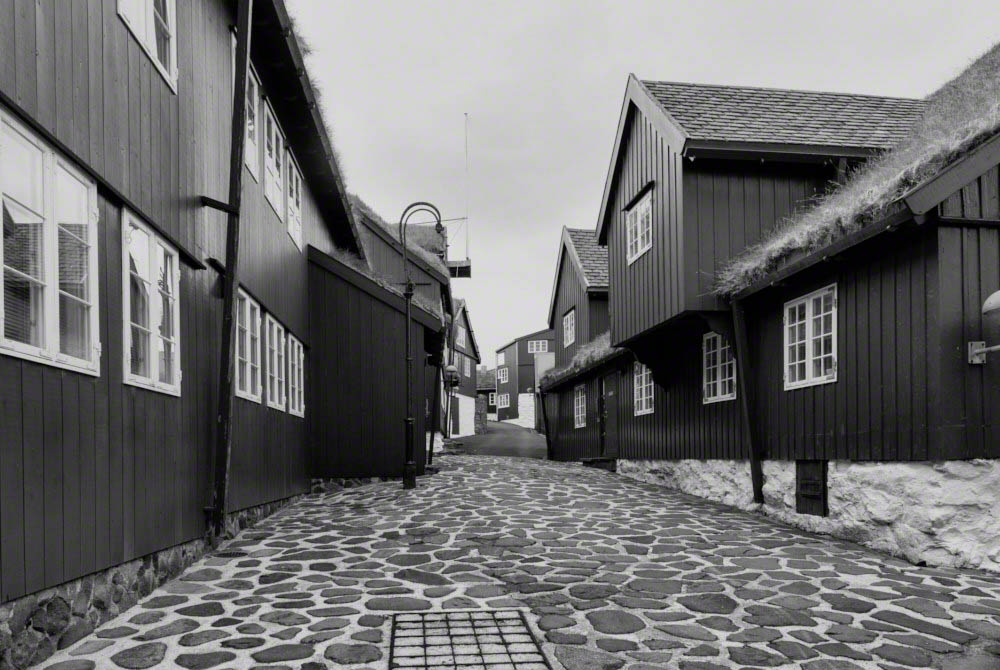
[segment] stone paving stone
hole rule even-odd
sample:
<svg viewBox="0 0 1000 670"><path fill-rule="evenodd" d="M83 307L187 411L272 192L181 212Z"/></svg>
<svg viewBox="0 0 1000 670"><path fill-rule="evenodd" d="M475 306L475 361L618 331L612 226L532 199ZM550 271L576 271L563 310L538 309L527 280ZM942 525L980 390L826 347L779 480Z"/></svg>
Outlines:
<svg viewBox="0 0 1000 670"><path fill-rule="evenodd" d="M389 656L391 617L508 608L522 610L555 670L597 670L715 670L732 667L798 667L807 670L890 670L922 666L963 670L994 670L1000 666L1000 576L976 571L919 567L843 541L814 535L694 497L571 464L488 457L443 457L438 475L419 479L418 490L405 493L396 481L308 496L243 533L123 614L89 634L84 626L39 667L43 670L111 670L154 667L319 670L349 660L359 670L383 670Z"/></svg>

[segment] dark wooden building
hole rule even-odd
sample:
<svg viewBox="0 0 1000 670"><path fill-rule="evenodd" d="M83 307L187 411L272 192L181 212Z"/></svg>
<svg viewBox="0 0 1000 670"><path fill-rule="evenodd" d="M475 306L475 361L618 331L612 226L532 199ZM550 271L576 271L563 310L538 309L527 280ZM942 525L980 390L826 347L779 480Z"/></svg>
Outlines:
<svg viewBox="0 0 1000 670"><path fill-rule="evenodd" d="M629 78L598 221L597 239L608 247L610 332L612 345L628 348L637 358L636 368L623 382L631 397L636 425L619 440L622 458L743 458L749 455L737 394L730 307L713 292L716 274L731 260L861 161L899 140L924 110L922 101L854 95L641 81Z"/></svg>
<svg viewBox="0 0 1000 670"><path fill-rule="evenodd" d="M223 303L220 273L225 270L226 213L217 208L229 199L231 140L234 96L236 2L41 2L15 0L0 7L0 187L4 241L0 341L0 603L204 537L214 474ZM344 441L319 444L320 458L309 450L311 428L329 400L316 394L334 372L351 380L353 393L373 393L369 371L340 368L378 333L386 339L377 353L401 351L397 298L372 299L371 282L345 280L329 257L350 255L367 268L362 244L294 31L281 0L254 1L245 128L241 191L232 454L225 512L255 508L308 492L312 475L349 473L317 466L334 444L358 448ZM425 349L443 320L420 313L415 346ZM166 5L167 38L153 36L153 12ZM385 399L385 424L403 420L395 397ZM391 453L372 474L393 474L397 456ZM398 364L377 373L401 378ZM341 311L366 309L356 320ZM403 393L401 381L386 394Z"/></svg>
<svg viewBox="0 0 1000 670"><path fill-rule="evenodd" d="M449 420L448 436L455 437L475 434L475 402L477 391L476 369L481 360L466 301L462 299L454 299L449 347L445 353L445 357L456 368L458 384L450 389L450 398L448 402Z"/></svg>
<svg viewBox="0 0 1000 670"><path fill-rule="evenodd" d="M557 368L568 365L581 345L590 342L609 329L608 306L608 269L607 248L598 244L596 236L592 230L571 229L563 227L548 315L549 328L554 332L555 364Z"/></svg>
<svg viewBox="0 0 1000 670"><path fill-rule="evenodd" d="M477 396L482 396L484 401L483 404L485 406L488 420L497 420L497 396L496 368L489 369L484 365L477 368Z"/></svg>
<svg viewBox="0 0 1000 670"><path fill-rule="evenodd" d="M550 366L553 356L554 333L552 329L548 328L516 338L496 351L497 389L497 412L499 421L513 421L525 426L534 428L541 423L541 416L534 411L534 403L538 377ZM536 360L539 355L544 363L536 369Z"/></svg>

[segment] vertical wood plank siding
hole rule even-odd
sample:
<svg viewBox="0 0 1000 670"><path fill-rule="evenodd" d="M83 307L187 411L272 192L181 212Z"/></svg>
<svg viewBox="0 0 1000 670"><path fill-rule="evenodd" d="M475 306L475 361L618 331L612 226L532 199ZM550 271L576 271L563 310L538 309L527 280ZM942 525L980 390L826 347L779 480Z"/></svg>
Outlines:
<svg viewBox="0 0 1000 670"><path fill-rule="evenodd" d="M498 420L501 421L518 418L518 406L517 402L518 386L518 352L517 341L496 353L504 353L504 365L498 365L497 392L498 396L505 393L510 395L510 407L497 407ZM508 382L501 382L499 376L499 370L502 366L508 369Z"/></svg>
<svg viewBox="0 0 1000 670"><path fill-rule="evenodd" d="M555 436L552 455L554 460L570 461L601 456L599 408L600 380L597 376L583 379L570 386L560 389L558 393L550 394L556 399L546 398L546 407L549 411L548 418L551 433ZM581 384L585 387L586 397L586 426L577 429L574 424L574 401L575 387Z"/></svg>
<svg viewBox="0 0 1000 670"><path fill-rule="evenodd" d="M210 502L210 456L217 404L215 385L221 318L214 271L180 266L180 333L182 393L178 398L123 385L121 201L99 186L99 276L101 375L96 378L0 355L0 603L201 536L205 528L203 507ZM79 0L63 11L60 3L17 0L0 4L0 92L139 209L145 218L199 258L223 257L225 216L197 205L200 194L224 200L228 183L229 127L231 116L231 2L177 2L178 93L171 91L117 14L117 0ZM307 367L314 370L307 307L308 263L263 195L263 186L248 174L244 177L241 281L307 348ZM230 511L288 497L308 490L306 420L237 399ZM303 223L305 242L328 252L334 245L307 175L304 182ZM291 144L296 154L309 148Z"/></svg>
<svg viewBox="0 0 1000 670"><path fill-rule="evenodd" d="M607 240L609 251L609 304L612 344L621 343L664 321L682 310L685 278L683 272L687 237L681 231L681 167L680 146L670 146L645 117L633 108L623 134L627 147L617 169L617 185L611 199ZM655 182L652 193L653 219L652 248L630 265L626 262L625 215L624 208L641 189L651 181Z"/></svg>
<svg viewBox="0 0 1000 670"><path fill-rule="evenodd" d="M309 362L310 434L310 472L315 477L344 477L399 476L403 473L405 434L405 364L401 354L405 349L405 316L398 298L360 275L359 281L371 287L370 293L313 262L310 266L310 301L313 306L315 341ZM419 474L423 473L426 446L424 440L425 394L433 390L426 377L434 372L424 361L425 329L415 320L412 327L413 372L412 392L416 456Z"/></svg>
<svg viewBox="0 0 1000 670"><path fill-rule="evenodd" d="M590 340L590 317L585 286L576 269L575 265L567 256L567 251L563 249L560 274L556 288L556 296L554 314L554 336L555 366L560 367L569 364L580 346ZM564 337L563 318L570 309L575 309L575 342L564 347Z"/></svg>
<svg viewBox="0 0 1000 670"><path fill-rule="evenodd" d="M995 166L984 174L954 193L939 206L938 210L941 216L956 218L994 220L1000 219L1000 167Z"/></svg>

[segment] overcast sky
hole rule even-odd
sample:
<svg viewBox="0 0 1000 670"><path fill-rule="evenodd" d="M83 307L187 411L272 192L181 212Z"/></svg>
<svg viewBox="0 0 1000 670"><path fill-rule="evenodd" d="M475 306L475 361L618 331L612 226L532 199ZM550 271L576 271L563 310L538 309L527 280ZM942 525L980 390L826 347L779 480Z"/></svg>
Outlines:
<svg viewBox="0 0 1000 670"><path fill-rule="evenodd" d="M338 149L348 189L357 193L387 220L395 221L408 203L425 199L437 205L446 219L465 216L467 193L472 278L452 282L455 295L466 299L484 362L493 365L495 349L516 337L545 327L561 227L594 229L628 73L651 79L922 97L930 93L1000 39L1000 2L851 1L643 2L552 2L285 0L313 54L307 59L312 80L322 90L327 123ZM464 257L466 228L452 223L452 258ZM466 188L464 114L469 114L469 180Z"/></svg>

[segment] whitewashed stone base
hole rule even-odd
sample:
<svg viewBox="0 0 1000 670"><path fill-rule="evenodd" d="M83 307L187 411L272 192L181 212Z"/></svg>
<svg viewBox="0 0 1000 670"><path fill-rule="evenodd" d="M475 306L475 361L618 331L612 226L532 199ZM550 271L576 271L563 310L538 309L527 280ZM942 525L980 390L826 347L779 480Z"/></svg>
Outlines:
<svg viewBox="0 0 1000 670"><path fill-rule="evenodd" d="M509 423L534 430L536 424L535 415L535 398L533 393L523 393L518 395L517 399L518 403L518 417L505 421Z"/></svg>
<svg viewBox="0 0 1000 670"><path fill-rule="evenodd" d="M488 413L487 416L487 420L495 422L498 421L498 417L496 413Z"/></svg>
<svg viewBox="0 0 1000 670"><path fill-rule="evenodd" d="M458 413L458 431L452 434L451 437L456 438L475 434L475 398L463 395L455 394L452 398L452 402L451 411Z"/></svg>
<svg viewBox="0 0 1000 670"><path fill-rule="evenodd" d="M441 453L444 443L444 438L442 434L438 429L434 433L433 444L430 444L430 432L428 431L425 436L425 444L429 445L430 450L435 456Z"/></svg>
<svg viewBox="0 0 1000 670"><path fill-rule="evenodd" d="M749 461L695 460L664 461L618 459L618 472L634 479L659 484L744 509L758 511L803 529L832 535L928 565L978 568L1000 572L1000 460L892 463L831 461L828 467L828 517L798 514L795 510L795 461L764 461L764 502L763 506L753 504Z"/></svg>

